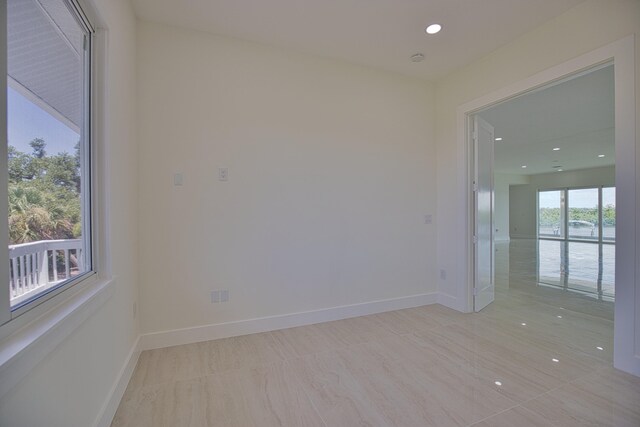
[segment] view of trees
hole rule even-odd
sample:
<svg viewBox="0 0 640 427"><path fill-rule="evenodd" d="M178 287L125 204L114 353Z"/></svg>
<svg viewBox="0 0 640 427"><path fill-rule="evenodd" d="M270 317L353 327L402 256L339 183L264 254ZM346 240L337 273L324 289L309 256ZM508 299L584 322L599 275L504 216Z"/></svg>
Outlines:
<svg viewBox="0 0 640 427"><path fill-rule="evenodd" d="M76 143L74 155L64 152L53 155L47 155L45 141L39 137L30 142L32 153L19 152L14 146L8 146L8 162L9 182L8 186L9 204L9 230L10 244L15 244L43 240L79 238L81 233L80 174L80 145Z"/></svg>
<svg viewBox="0 0 640 427"><path fill-rule="evenodd" d="M595 206L594 208L569 208L569 219L587 221L595 225L598 225L598 210ZM561 221L561 212L560 208L540 208L539 213L539 222L540 226L550 226L559 225ZM613 204L609 204L604 206L602 214L603 218L603 226L615 226L615 207Z"/></svg>

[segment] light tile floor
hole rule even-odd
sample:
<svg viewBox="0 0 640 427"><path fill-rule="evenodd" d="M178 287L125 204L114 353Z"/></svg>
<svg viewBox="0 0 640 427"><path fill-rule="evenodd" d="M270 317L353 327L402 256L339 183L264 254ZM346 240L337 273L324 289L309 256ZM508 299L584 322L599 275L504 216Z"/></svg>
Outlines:
<svg viewBox="0 0 640 427"><path fill-rule="evenodd" d="M271 332L149 351L143 353L111 426L261 426L324 426L328 427L375 426L640 426L640 379L612 369L613 304L535 284L535 262L530 243L516 242L499 245L496 266L498 288L495 302L478 314L463 314L435 305Z"/></svg>

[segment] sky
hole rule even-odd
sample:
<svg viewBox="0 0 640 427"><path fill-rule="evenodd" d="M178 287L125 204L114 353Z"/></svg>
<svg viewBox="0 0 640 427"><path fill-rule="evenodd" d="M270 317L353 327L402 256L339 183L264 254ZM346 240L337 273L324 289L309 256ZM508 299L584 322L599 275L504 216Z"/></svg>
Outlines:
<svg viewBox="0 0 640 427"><path fill-rule="evenodd" d="M28 153L33 152L29 144L34 138L42 138L47 143L45 150L50 156L65 151L70 154L74 154L74 148L79 139L79 134L37 106L8 86L7 96L8 114L8 144L14 146L17 150Z"/></svg>

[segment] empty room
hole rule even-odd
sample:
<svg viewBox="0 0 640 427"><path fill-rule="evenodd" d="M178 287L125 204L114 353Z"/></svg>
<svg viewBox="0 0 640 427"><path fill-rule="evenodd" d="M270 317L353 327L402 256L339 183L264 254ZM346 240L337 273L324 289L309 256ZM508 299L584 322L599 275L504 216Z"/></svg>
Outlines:
<svg viewBox="0 0 640 427"><path fill-rule="evenodd" d="M640 3L636 0L488 0L323 0L6 0L0 10L3 82L0 204L9 215L0 225L5 261L0 268L0 420L1 427L276 426L640 426L640 107Z"/></svg>

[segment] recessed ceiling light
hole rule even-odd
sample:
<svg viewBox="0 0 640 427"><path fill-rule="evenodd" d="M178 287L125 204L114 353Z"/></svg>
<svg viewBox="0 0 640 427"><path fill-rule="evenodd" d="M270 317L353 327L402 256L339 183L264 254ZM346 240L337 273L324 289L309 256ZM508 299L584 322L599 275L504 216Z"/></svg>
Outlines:
<svg viewBox="0 0 640 427"><path fill-rule="evenodd" d="M502 137L499 137L495 138L495 141L501 141L504 139Z"/></svg>
<svg viewBox="0 0 640 427"><path fill-rule="evenodd" d="M426 32L429 34L435 34L439 32L442 28L443 27L439 24L434 23L434 24L429 25L426 29Z"/></svg>
<svg viewBox="0 0 640 427"><path fill-rule="evenodd" d="M606 156L603 154L598 155L599 158L602 158Z"/></svg>
<svg viewBox="0 0 640 427"><path fill-rule="evenodd" d="M415 63L423 61L425 58L425 56L421 53L416 53L410 57L410 60Z"/></svg>
<svg viewBox="0 0 640 427"><path fill-rule="evenodd" d="M564 170L562 169L557 169L558 172L562 172Z"/></svg>
<svg viewBox="0 0 640 427"><path fill-rule="evenodd" d="M558 151L561 149L559 147L555 147L554 149L553 147L553 151Z"/></svg>
<svg viewBox="0 0 640 427"><path fill-rule="evenodd" d="M500 386L502 386L502 382L498 381L495 381L495 385Z"/></svg>
<svg viewBox="0 0 640 427"><path fill-rule="evenodd" d="M560 360L556 358L552 358L552 361L556 363L560 362L558 361Z"/></svg>
<svg viewBox="0 0 640 427"><path fill-rule="evenodd" d="M605 349L603 347L599 346L595 348L598 348L596 349L602 351Z"/></svg>
<svg viewBox="0 0 640 427"><path fill-rule="evenodd" d="M521 168L523 168L523 169L528 167L526 166L528 165L522 165Z"/></svg>

